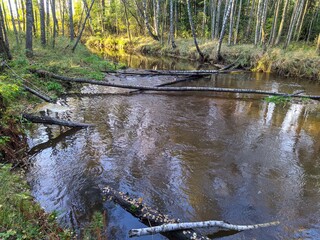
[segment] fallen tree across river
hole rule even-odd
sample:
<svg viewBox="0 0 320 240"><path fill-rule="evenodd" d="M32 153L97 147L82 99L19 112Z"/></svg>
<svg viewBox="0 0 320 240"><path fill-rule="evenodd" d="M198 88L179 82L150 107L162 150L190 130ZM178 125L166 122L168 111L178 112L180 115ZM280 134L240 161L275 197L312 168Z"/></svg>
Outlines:
<svg viewBox="0 0 320 240"><path fill-rule="evenodd" d="M39 123L53 125L65 126L69 127L84 128L89 127L94 125L92 124L80 123L76 122L68 121L50 117L46 116L37 116L24 113L22 116L24 118L31 122L35 123Z"/></svg>
<svg viewBox="0 0 320 240"><path fill-rule="evenodd" d="M300 98L307 98L316 100L320 100L320 95L304 95L295 93L291 94L287 93L275 92L262 90L248 89L223 88L211 87L154 87L142 86L123 84L109 83L111 82L93 80L89 79L81 78L74 78L58 75L47 71L41 70L36 70L32 69L30 71L42 77L47 77L56 79L62 81L68 82L85 83L104 86L121 88L128 89L134 89L148 91L174 92L215 92L232 93L249 94L253 94L274 96L278 96Z"/></svg>

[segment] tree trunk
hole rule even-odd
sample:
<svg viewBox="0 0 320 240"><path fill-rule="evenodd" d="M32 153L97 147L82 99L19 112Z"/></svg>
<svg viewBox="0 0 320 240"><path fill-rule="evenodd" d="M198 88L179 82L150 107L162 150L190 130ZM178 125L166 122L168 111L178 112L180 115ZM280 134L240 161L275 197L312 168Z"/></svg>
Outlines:
<svg viewBox="0 0 320 240"><path fill-rule="evenodd" d="M313 24L315 20L315 18L316 20L320 9L320 4L318 4L318 8L317 6L313 15L310 23L308 32L307 41L308 43L310 40L310 38L312 30Z"/></svg>
<svg viewBox="0 0 320 240"><path fill-rule="evenodd" d="M299 13L299 11L301 4L304 1L297 0L295 4L295 6L292 14L291 19L287 36L286 41L284 47L285 49L290 44L293 32L294 26L295 28L296 23Z"/></svg>
<svg viewBox="0 0 320 240"><path fill-rule="evenodd" d="M46 40L49 41L49 36L51 31L50 24L50 5L49 0L46 0L46 34L47 32Z"/></svg>
<svg viewBox="0 0 320 240"><path fill-rule="evenodd" d="M92 0L90 7L88 10L87 14L82 27L78 37L77 38L77 39L72 49L72 52L74 52L82 36L83 32L84 31L87 20L89 18L91 10L93 6L95 0Z"/></svg>
<svg viewBox="0 0 320 240"><path fill-rule="evenodd" d="M9 44L6 39L7 39L6 32L3 19L3 15L1 5L0 7L0 56L1 56L5 59L12 59L12 57L9 48ZM1 108L0 111L1 113ZM1 94L0 96L1 98Z"/></svg>
<svg viewBox="0 0 320 240"><path fill-rule="evenodd" d="M159 39L160 41L159 36L158 36L152 33L152 31L149 21L149 19L147 11L147 1L145 0L143 0L143 15L142 13L145 23L145 25L149 34L154 40L159 41ZM136 0L135 0L136 4L137 4Z"/></svg>
<svg viewBox="0 0 320 240"><path fill-rule="evenodd" d="M242 5L242 0L240 0L238 12L238 14L236 26L234 38L234 44L237 44L238 38L237 40L238 36L239 28L241 13Z"/></svg>
<svg viewBox="0 0 320 240"><path fill-rule="evenodd" d="M2 1L1 8L2 6L3 15L3 19L5 26L6 31L9 31L8 20L7 21L7 16L4 4Z"/></svg>
<svg viewBox="0 0 320 240"><path fill-rule="evenodd" d="M280 6L280 2L282 1L278 0L277 0L275 10L273 21L271 33L269 44L272 45L274 45L275 39L277 28L278 18Z"/></svg>
<svg viewBox="0 0 320 240"><path fill-rule="evenodd" d="M221 4L222 0L218 0L217 11L217 13L215 23L215 39L218 39L219 38L220 28L220 18L221 8Z"/></svg>
<svg viewBox="0 0 320 240"><path fill-rule="evenodd" d="M26 0L26 56L28 57L32 57L33 55L33 44L32 40L33 36L32 37L33 19L33 11L32 0Z"/></svg>
<svg viewBox="0 0 320 240"><path fill-rule="evenodd" d="M264 28L266 23L267 13L268 4L268 0L264 0L262 16L260 29L259 31L260 41L262 45L265 45L265 42L266 38Z"/></svg>
<svg viewBox="0 0 320 240"><path fill-rule="evenodd" d="M283 8L282 16L281 21L279 27L278 34L276 40L275 45L278 45L281 37L284 25L284 24L286 17L288 6L288 4L289 0L285 0Z"/></svg>
<svg viewBox="0 0 320 240"><path fill-rule="evenodd" d="M221 48L223 39L225 32L226 27L228 18L230 14L232 2L235 0L229 0L227 6L226 5L226 10L224 15L222 27L218 44L217 48L216 57L218 61L222 60L221 52Z"/></svg>
<svg viewBox="0 0 320 240"><path fill-rule="evenodd" d="M189 20L190 26L192 32L194 43L202 61L204 60L204 56L199 47L198 44L196 36L196 31L195 33L194 25L192 17L191 9L190 4L190 0L186 0L187 4L187 8Z"/></svg>
<svg viewBox="0 0 320 240"><path fill-rule="evenodd" d="M233 0L232 2L230 15L229 24L229 30L228 43L229 47L232 43L232 37L234 22L234 12L236 1L237 0Z"/></svg>
<svg viewBox="0 0 320 240"><path fill-rule="evenodd" d="M175 49L176 47L174 36L174 30L173 15L173 0L170 0L170 39L172 48Z"/></svg>
<svg viewBox="0 0 320 240"><path fill-rule="evenodd" d="M23 31L27 30L26 29L26 23L25 10L24 3L25 5L24 0L21 0L21 8L22 12L23 26Z"/></svg>
<svg viewBox="0 0 320 240"><path fill-rule="evenodd" d="M318 37L317 44L317 53L320 57L320 32Z"/></svg>
<svg viewBox="0 0 320 240"><path fill-rule="evenodd" d="M13 1L15 2L15 4L17 19L18 23L19 33L20 35L22 33L22 29L21 25L20 18L19 10L17 0Z"/></svg>
<svg viewBox="0 0 320 240"><path fill-rule="evenodd" d="M306 2L304 10L302 16L301 20L299 22L298 31L296 36L296 40L297 42L300 38L301 32L305 17L309 3L309 0L306 1L308 2Z"/></svg>
<svg viewBox="0 0 320 240"><path fill-rule="evenodd" d="M249 19L247 25L245 37L246 40L249 40L250 39L251 31L251 23L253 18L253 14L255 10L255 4L256 0L252 0L252 2L250 10ZM248 3L250 3L249 1Z"/></svg>
<svg viewBox="0 0 320 240"><path fill-rule="evenodd" d="M216 31L215 27L216 15L217 4L217 0L210 0L210 4L211 20L211 39L214 40L215 36L215 31Z"/></svg>
<svg viewBox="0 0 320 240"><path fill-rule="evenodd" d="M13 0L8 0L9 4L9 7L11 18L12 23L15 36L16 40L17 46L19 46L19 35L16 27L13 13L12 8L12 6L11 1Z"/></svg>
<svg viewBox="0 0 320 240"><path fill-rule="evenodd" d="M202 36L205 37L206 24L207 20L206 16L207 12L206 9L207 11L207 2L208 1L204 0L203 16L202 25Z"/></svg>
<svg viewBox="0 0 320 240"><path fill-rule="evenodd" d="M159 233L161 233L180 230L184 230L196 228L200 228L217 227L223 228L231 230L238 231L250 230L265 227L277 226L281 223L279 221L259 224L251 225L237 225L231 224L227 222L221 221L217 221L211 220L213 221L192 222L180 223L171 223L165 224L158 226L146 228L136 229L131 229L129 232L129 237L134 237L152 235Z"/></svg>
<svg viewBox="0 0 320 240"><path fill-rule="evenodd" d="M154 6L154 19L155 31L155 35L159 36L160 32L160 25L159 21L160 13L160 0L153 0Z"/></svg>
<svg viewBox="0 0 320 240"><path fill-rule="evenodd" d="M130 43L131 41L131 37L130 26L130 22L128 17L127 8L127 4L126 0L122 0L123 6L124 4L125 15L127 28L127 32Z"/></svg>
<svg viewBox="0 0 320 240"><path fill-rule="evenodd" d="M55 43L57 32L57 26L56 11L56 7L55 0L51 0L51 8L52 12L53 24L53 32L52 47L55 48Z"/></svg>
<svg viewBox="0 0 320 240"><path fill-rule="evenodd" d="M69 25L70 37L70 41L73 41L74 39L74 30L73 15L72 0L70 0L68 1L69 11Z"/></svg>
<svg viewBox="0 0 320 240"><path fill-rule="evenodd" d="M256 21L255 36L254 44L257 45L260 40L260 35L258 35L262 32L260 32L261 28L262 10L262 6L263 0L259 0L258 5L256 17Z"/></svg>
<svg viewBox="0 0 320 240"><path fill-rule="evenodd" d="M45 23L45 19L44 0L40 0L39 5L40 17L40 21L41 37L41 43L43 46L46 45L46 38Z"/></svg>
<svg viewBox="0 0 320 240"><path fill-rule="evenodd" d="M91 124L80 123L68 121L54 118L46 116L38 116L27 114L23 114L22 116L29 121L33 122L34 123L39 123L53 125L65 126L69 127L73 127L84 128L94 126Z"/></svg>

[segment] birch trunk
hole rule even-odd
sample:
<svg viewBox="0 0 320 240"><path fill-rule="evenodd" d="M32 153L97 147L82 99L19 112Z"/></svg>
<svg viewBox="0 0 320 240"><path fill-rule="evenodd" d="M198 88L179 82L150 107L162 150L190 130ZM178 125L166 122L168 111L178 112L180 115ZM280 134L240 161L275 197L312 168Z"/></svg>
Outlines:
<svg viewBox="0 0 320 240"><path fill-rule="evenodd" d="M309 0L307 0L306 4L305 5L304 11L303 12L302 17L299 23L298 30L296 37L296 41L298 41L300 37L302 28L304 21L307 10L308 4L309 6Z"/></svg>
<svg viewBox="0 0 320 240"><path fill-rule="evenodd" d="M249 18L246 30L246 37L245 37L247 41L250 37L251 33L250 29L251 31L251 23L253 18L253 14L255 10L255 4L256 0L252 0L252 2L250 10Z"/></svg>
<svg viewBox="0 0 320 240"><path fill-rule="evenodd" d="M320 4L319 4L315 11L313 15L310 23L308 32L307 41L308 42L310 41L310 37L312 30L313 25L315 18L316 20L320 9Z"/></svg>
<svg viewBox="0 0 320 240"><path fill-rule="evenodd" d="M254 44L257 45L260 40L260 35L261 23L262 9L261 11L262 5L261 7L262 3L263 0L259 0L258 4L257 13L256 21L255 36Z"/></svg>
<svg viewBox="0 0 320 240"><path fill-rule="evenodd" d="M8 0L10 13L11 17L11 19L12 23L15 36L16 40L16 43L18 47L19 45L19 35L16 27L13 13L12 8L12 6L11 1L13 0Z"/></svg>
<svg viewBox="0 0 320 240"><path fill-rule="evenodd" d="M27 30L26 29L26 22L25 13L25 9L24 4L25 4L23 0L21 0L21 8L22 12L23 26L23 31Z"/></svg>
<svg viewBox="0 0 320 240"><path fill-rule="evenodd" d="M223 39L225 32L226 27L228 18L230 14L231 8L231 7L233 0L229 0L228 5L227 3L226 10L227 8L225 15L223 19L223 22L222 27L218 44L217 49L216 55L217 60L221 60L222 59L221 52L221 48Z"/></svg>
<svg viewBox="0 0 320 240"><path fill-rule="evenodd" d="M237 44L239 28L241 14L242 4L242 0L240 0L238 12L238 14L236 26L234 38L234 44Z"/></svg>
<svg viewBox="0 0 320 240"><path fill-rule="evenodd" d="M229 47L232 43L233 25L234 27L234 12L236 1L237 0L234 0L232 1L231 10L229 24L229 30L228 43Z"/></svg>
<svg viewBox="0 0 320 240"><path fill-rule="evenodd" d="M287 36L285 46L284 44L284 48L288 48L286 47L290 44L293 32L294 27L295 27L299 12L300 6L303 1L303 0L301 1L297 0L295 4L295 6L292 14L291 19Z"/></svg>
<svg viewBox="0 0 320 240"><path fill-rule="evenodd" d="M204 0L203 16L202 23L202 36L205 37L206 23L207 19L206 18L207 11L206 13L207 6L207 2L208 1Z"/></svg>
<svg viewBox="0 0 320 240"><path fill-rule="evenodd" d="M174 36L174 30L173 15L173 0L170 0L170 39L172 48L175 49L176 47Z"/></svg>
<svg viewBox="0 0 320 240"><path fill-rule="evenodd" d="M72 52L74 52L82 36L86 23L90 15L91 10L95 1L96 0L92 0L91 4L89 8L85 19L80 32L72 49Z"/></svg>
<svg viewBox="0 0 320 240"><path fill-rule="evenodd" d="M143 0L143 16L145 23L145 25L149 34L154 40L158 41L160 40L158 36L152 33L152 30L149 22L149 18L147 12L147 1L145 0ZM137 5L137 2L136 3Z"/></svg>
<svg viewBox="0 0 320 240"><path fill-rule="evenodd" d="M69 25L70 37L70 41L73 41L74 39L74 28L73 17L73 13L72 0L70 0L68 1L69 11Z"/></svg>
<svg viewBox="0 0 320 240"><path fill-rule="evenodd" d="M320 34L319 32L317 43L317 53L320 57Z"/></svg>
<svg viewBox="0 0 320 240"><path fill-rule="evenodd" d="M26 56L28 57L32 57L33 55L33 48L32 37L33 19L33 11L32 0L26 0L26 37Z"/></svg>
<svg viewBox="0 0 320 240"><path fill-rule="evenodd" d="M4 55L2 55L4 59L12 60L12 56L9 49L9 44L7 36L4 22L2 9L0 5L0 53Z"/></svg>
<svg viewBox="0 0 320 240"><path fill-rule="evenodd" d="M277 1L275 9L275 12L273 20L272 28L271 33L269 44L272 45L274 45L275 39L277 28L278 18L280 6L280 2L282 1L278 0Z"/></svg>
<svg viewBox="0 0 320 240"><path fill-rule="evenodd" d="M215 28L216 14L217 3L217 0L212 0L210 1L211 11L211 39L214 40L215 36L215 30L216 32Z"/></svg>
<svg viewBox="0 0 320 240"><path fill-rule="evenodd" d="M281 21L279 27L278 33L275 43L275 45L278 45L279 44L283 29L288 7L288 4L289 0L285 0L283 8L282 16Z"/></svg>
<svg viewBox="0 0 320 240"><path fill-rule="evenodd" d="M150 235L166 232L181 230L186 230L188 229L199 228L218 227L236 231L240 231L256 229L258 228L276 226L280 224L280 221L259 224L251 225L236 225L232 224L222 221L217 221L211 220L213 221L192 222L180 223L173 223L165 224L158 226L140 229L133 229L129 231L129 237L134 237Z"/></svg>
<svg viewBox="0 0 320 240"><path fill-rule="evenodd" d="M7 31L8 29L5 24L5 17L1 4L0 7L0 24L2 25L2 29L4 41L8 50L8 54L7 55L9 60L12 59L12 56L10 52L9 39L8 41Z"/></svg>
<svg viewBox="0 0 320 240"><path fill-rule="evenodd" d="M204 56L199 47L198 44L196 36L196 34L193 21L192 15L191 11L190 0L186 0L187 4L187 9L189 21L190 26L193 37L194 43L202 61L204 60Z"/></svg>
<svg viewBox="0 0 320 240"><path fill-rule="evenodd" d="M9 29L7 17L6 11L4 5L3 1L1 5L2 6L3 20L5 23L5 27L6 31L9 31Z"/></svg>
<svg viewBox="0 0 320 240"><path fill-rule="evenodd" d="M53 21L53 32L52 45L53 49L55 47L55 43L57 32L57 26L56 22L57 24L56 13L56 7L55 0L51 0L51 6Z"/></svg>
<svg viewBox="0 0 320 240"><path fill-rule="evenodd" d="M268 0L264 0L262 16L260 28L259 32L260 42L260 43L264 45L265 43L265 38L266 38L264 29L266 21L267 16Z"/></svg>
<svg viewBox="0 0 320 240"><path fill-rule="evenodd" d="M124 6L125 14L127 29L127 33L130 43L131 41L131 37L130 26L130 22L128 17L127 8L127 4L126 0L122 0L122 2Z"/></svg>
<svg viewBox="0 0 320 240"><path fill-rule="evenodd" d="M44 0L40 0L39 4L40 18L40 22L41 38L41 43L43 46L46 45L46 36L45 23L45 19Z"/></svg>
<svg viewBox="0 0 320 240"><path fill-rule="evenodd" d="M17 17L19 32L20 35L22 31L22 30L20 18L19 10L17 0L13 1L15 2L15 5Z"/></svg>
<svg viewBox="0 0 320 240"><path fill-rule="evenodd" d="M220 20L221 8L221 4L222 0L218 0L217 8L217 12L215 24L215 39L218 39L219 38L220 28Z"/></svg>

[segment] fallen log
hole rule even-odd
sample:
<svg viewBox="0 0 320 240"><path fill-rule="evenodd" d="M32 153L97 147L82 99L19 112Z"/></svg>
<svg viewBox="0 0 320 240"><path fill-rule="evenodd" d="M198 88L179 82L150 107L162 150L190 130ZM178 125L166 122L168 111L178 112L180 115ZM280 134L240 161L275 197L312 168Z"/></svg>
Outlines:
<svg viewBox="0 0 320 240"><path fill-rule="evenodd" d="M47 102L52 103L56 103L54 102L56 101L51 98L31 88L25 85L23 85L23 88L27 91L38 97Z"/></svg>
<svg viewBox="0 0 320 240"><path fill-rule="evenodd" d="M151 227L147 228L137 229L131 229L129 232L129 237L134 237L150 235L154 234L167 232L181 230L185 230L193 228L202 228L215 227L219 227L231 230L238 231L250 230L259 228L275 226L280 224L280 222L278 221L266 223L250 225L236 225L232 224L222 221L204 221L200 222L195 222L177 223L163 224L165 225Z"/></svg>
<svg viewBox="0 0 320 240"><path fill-rule="evenodd" d="M113 201L118 204L124 209L130 213L135 217L140 219L141 222L148 226L156 226L164 224L174 223L178 223L180 219L173 219L168 217L170 216L165 215L141 202L143 200L132 198L126 194L121 192L116 191L109 186L102 188L102 193L105 198ZM204 240L210 240L205 236L203 236L199 233L192 229L188 229L188 231L179 231L181 230L164 233L162 234L170 238L185 240L195 239Z"/></svg>
<svg viewBox="0 0 320 240"><path fill-rule="evenodd" d="M63 76L58 75L53 73L42 70L31 70L31 72L35 73L43 77L50 77L62 81L82 83L86 83L96 85L129 89L135 89L147 91L157 91L180 92L178 91L185 92L217 92L231 93L250 94L266 95L275 96L279 96L297 98L308 98L316 100L320 100L320 95L295 95L286 93L266 91L262 90L246 89L222 88L210 87L153 87L130 85L110 83L105 81L100 81L82 78L74 78Z"/></svg>
<svg viewBox="0 0 320 240"><path fill-rule="evenodd" d="M129 70L126 70L122 71L103 71L106 73L110 73L128 75L198 75L202 76L216 74L220 74L233 72L233 71L213 70L182 70L184 71L178 70L151 70L137 71Z"/></svg>
<svg viewBox="0 0 320 240"><path fill-rule="evenodd" d="M31 122L36 123L40 123L44 124L55 125L71 127L85 128L88 127L93 126L92 124L80 123L63 120L50 117L46 116L38 116L27 114L26 113L21 116Z"/></svg>

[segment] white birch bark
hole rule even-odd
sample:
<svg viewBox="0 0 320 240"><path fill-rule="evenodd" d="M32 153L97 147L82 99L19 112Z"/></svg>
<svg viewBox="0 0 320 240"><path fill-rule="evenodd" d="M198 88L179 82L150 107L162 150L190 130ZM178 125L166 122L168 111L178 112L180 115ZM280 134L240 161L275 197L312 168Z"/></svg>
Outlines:
<svg viewBox="0 0 320 240"><path fill-rule="evenodd" d="M278 221L266 223L251 225L236 225L224 222L225 221L205 221L201 222L196 222L176 223L166 224L158 226L140 229L133 229L129 231L129 237L134 237L143 236L172 231L189 229L198 228L219 227L231 230L240 231L249 230L266 227L276 226L280 224L280 222Z"/></svg>

